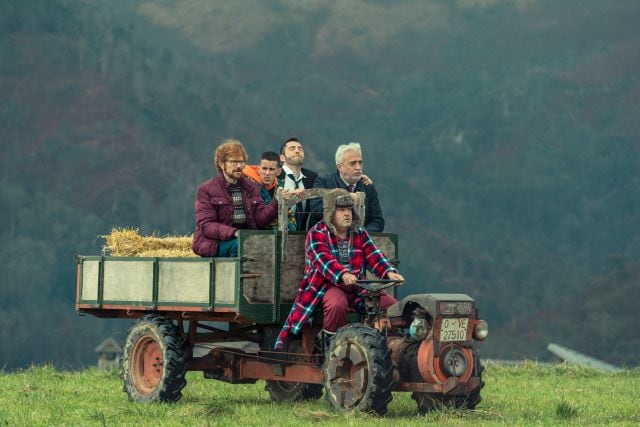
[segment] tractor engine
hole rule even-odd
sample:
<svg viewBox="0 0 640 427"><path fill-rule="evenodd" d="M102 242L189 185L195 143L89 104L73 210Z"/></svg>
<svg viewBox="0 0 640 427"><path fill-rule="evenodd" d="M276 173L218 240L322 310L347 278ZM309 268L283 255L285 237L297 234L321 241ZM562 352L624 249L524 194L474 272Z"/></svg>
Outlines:
<svg viewBox="0 0 640 427"><path fill-rule="evenodd" d="M465 294L424 294L408 296L387 310L390 324L407 327L409 333L402 336L387 336L387 344L392 353L392 358L397 368L395 374L397 383L426 383L430 385L429 389L447 394L466 394L480 383L479 379L468 381L474 377L479 377L480 364L475 348L475 342L484 340L489 332L486 321L478 319L478 314L473 300Z"/></svg>

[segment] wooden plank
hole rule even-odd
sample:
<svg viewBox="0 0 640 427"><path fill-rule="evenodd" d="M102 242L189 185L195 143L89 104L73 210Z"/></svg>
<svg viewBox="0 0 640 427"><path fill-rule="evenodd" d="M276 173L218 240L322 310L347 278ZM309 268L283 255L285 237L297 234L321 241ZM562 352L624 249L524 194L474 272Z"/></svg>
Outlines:
<svg viewBox="0 0 640 427"><path fill-rule="evenodd" d="M386 256L393 265L397 264L397 246L394 239L398 237L395 235L387 234L371 233L371 236L374 241L376 245Z"/></svg>
<svg viewBox="0 0 640 427"><path fill-rule="evenodd" d="M80 302L88 302L97 303L98 301L100 270L100 261L96 260L81 260L81 275Z"/></svg>
<svg viewBox="0 0 640 427"><path fill-rule="evenodd" d="M251 304L267 303L272 304L274 300L273 292L275 276L276 248L276 236L274 232L267 234L253 234L248 236L241 241L242 247L241 253L243 261L242 265L243 269L242 273L247 275L242 281L243 285L242 290L244 298Z"/></svg>
<svg viewBox="0 0 640 427"><path fill-rule="evenodd" d="M215 293L215 304L236 304L236 289L239 279L237 276L237 261L231 258L227 259L221 258L216 258L215 267L216 286Z"/></svg>
<svg viewBox="0 0 640 427"><path fill-rule="evenodd" d="M296 232L289 235L286 251L286 256L280 266L280 302L283 304L288 304L293 302L296 296L304 273L305 257L305 247L306 232Z"/></svg>
<svg viewBox="0 0 640 427"><path fill-rule="evenodd" d="M103 299L102 303L113 301L134 301L148 305L152 304L153 298L153 277L154 261L146 259L139 260L115 260L105 259L104 263L103 286Z"/></svg>
<svg viewBox="0 0 640 427"><path fill-rule="evenodd" d="M158 305L182 303L182 305L193 304L207 304L209 300L211 290L210 285L211 265L210 261L204 262L180 261L168 261L159 257L158 278Z"/></svg>

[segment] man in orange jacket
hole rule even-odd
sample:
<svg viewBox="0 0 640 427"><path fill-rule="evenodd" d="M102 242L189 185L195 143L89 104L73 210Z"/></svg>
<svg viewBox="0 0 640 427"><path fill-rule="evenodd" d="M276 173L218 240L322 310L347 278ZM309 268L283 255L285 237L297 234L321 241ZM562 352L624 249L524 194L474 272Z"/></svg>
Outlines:
<svg viewBox="0 0 640 427"><path fill-rule="evenodd" d="M278 187L278 176L281 171L280 155L272 151L268 151L261 154L259 165L246 165L243 170L243 174L259 185L261 189L260 194L266 204L270 203L275 196L275 192ZM288 228L291 232L296 229L295 217L290 211ZM297 191L284 190L285 199L290 194L296 193ZM271 224L271 228L277 228L277 217ZM301 193L303 189L298 192Z"/></svg>

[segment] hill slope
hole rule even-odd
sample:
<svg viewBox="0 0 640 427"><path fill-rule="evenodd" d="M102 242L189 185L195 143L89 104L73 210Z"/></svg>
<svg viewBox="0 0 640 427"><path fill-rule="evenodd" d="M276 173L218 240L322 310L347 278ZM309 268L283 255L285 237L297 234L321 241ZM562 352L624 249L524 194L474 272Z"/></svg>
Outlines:
<svg viewBox="0 0 640 427"><path fill-rule="evenodd" d="M640 241L636 233L640 205L638 96L640 92L640 37L636 30L640 7L633 2L567 1L461 1L343 2L252 1L205 5L198 1L143 1L86 2L43 1L10 2L0 20L0 55L11 60L0 62L0 129L2 136L0 190L2 290L0 338L16 345L0 348L0 358L10 367L53 359L73 365L91 360L91 348L107 334L125 329L120 323L77 321L73 313L74 253L98 253L101 236L113 226L136 226L147 232L185 234L192 231L193 188L213 173L210 160L213 147L224 137L235 137L246 143L253 160L265 149L277 149L284 137L298 134L306 145L308 166L320 172L331 172L335 146L354 139L363 143L367 173L377 182L389 230L401 234L401 269L409 279L403 292L456 291L474 295L493 329L484 352L491 356L544 358L546 341L571 344L613 363L638 364L640 360L628 343L640 341L638 329L613 333L609 327L639 318L627 303L635 288ZM594 336L578 327L594 312L602 313ZM72 331L86 338L59 348L58 343ZM61 326L52 331L40 325L52 323ZM619 281L620 264L628 276Z"/></svg>

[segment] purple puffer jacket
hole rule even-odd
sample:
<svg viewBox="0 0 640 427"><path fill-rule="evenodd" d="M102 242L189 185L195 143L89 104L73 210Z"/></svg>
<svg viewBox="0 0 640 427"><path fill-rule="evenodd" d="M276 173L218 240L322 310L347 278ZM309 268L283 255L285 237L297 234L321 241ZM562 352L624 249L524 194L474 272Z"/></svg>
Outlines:
<svg viewBox="0 0 640 427"><path fill-rule="evenodd" d="M237 228L232 226L233 204L224 175L220 173L217 177L207 180L198 186L195 204L195 213L196 227L193 237L192 248L195 253L203 257L215 256L219 241L232 239ZM263 229L268 227L277 214L277 203L275 199L266 206L260 194L260 187L246 178L240 179L243 202L247 220L246 229Z"/></svg>

